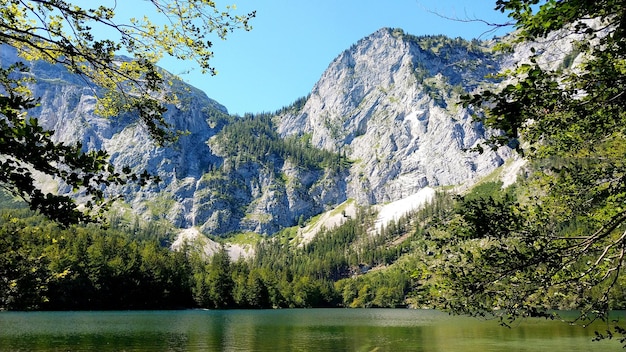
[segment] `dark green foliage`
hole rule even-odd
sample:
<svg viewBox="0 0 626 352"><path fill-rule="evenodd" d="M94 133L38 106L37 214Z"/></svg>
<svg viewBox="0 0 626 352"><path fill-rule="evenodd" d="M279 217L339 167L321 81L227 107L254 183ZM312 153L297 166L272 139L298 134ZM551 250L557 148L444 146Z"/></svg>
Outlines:
<svg viewBox="0 0 626 352"><path fill-rule="evenodd" d="M501 191L502 182L489 182L476 186L469 195L457 197L456 212L461 215L466 225L459 229L459 235L471 238L495 238L506 237L515 229L519 228L522 224L523 218L513 210L518 206L513 189L515 188L510 188L505 192Z"/></svg>
<svg viewBox="0 0 626 352"><path fill-rule="evenodd" d="M314 238L311 242L300 247L293 248L285 246L277 241L269 241L261 243L258 248L254 263L259 266L274 270L282 270L289 269L292 275L313 277L319 279L330 279L334 280L349 275L351 267L359 264L353 244L357 239L366 235L368 227L372 220L366 214L360 213L353 219L349 219L342 225L332 230L324 230Z"/></svg>
<svg viewBox="0 0 626 352"><path fill-rule="evenodd" d="M549 309L581 309L581 321L608 319L608 310L626 307L624 267L626 208L626 159L624 95L626 49L625 6L622 1L549 1L539 8L534 0L497 0L497 9L508 11L519 26L518 42L543 38L554 29L577 33L583 39L574 46L585 58L581 61L570 54L555 71L539 66L539 53L512 71L512 77L501 90L466 96L464 102L480 112L476 119L503 132L487 143L489 147L513 145L531 160L526 179L515 188L501 189L500 183L485 183L456 199L439 194L431 205L388 224L377 234L370 233L374 217L364 211L335 229L327 229L302 247L278 236L259 244L254 259L233 262L221 251L207 260L191 251L174 254L149 237L133 237L117 228L106 232L94 228L76 227L61 229L19 209L0 218L0 303L4 309L85 309L196 306L211 308L246 307L312 307L327 306L384 307L408 304L445 308L458 313L480 316L496 314L504 325L525 316L551 316ZM222 130L218 138L229 166L250 161L270 166L288 161L307 168L345 168L349 162L343 157L311 147L307 135L280 139L268 113L235 118L216 114L207 118ZM433 58L445 61L450 40L421 38ZM604 21L598 29L578 19L595 18ZM428 75L416 68L416 77L422 84ZM471 42L466 52L478 55L479 49ZM37 127L29 121L18 135ZM220 188L218 178L207 181ZM573 72L567 69L579 61ZM304 100L293 106L296 111Z"/></svg>
<svg viewBox="0 0 626 352"><path fill-rule="evenodd" d="M0 286L0 309L21 310L41 309L45 310L114 309L156 309L194 307L219 308L322 307L341 304L333 286L333 280L349 275L351 269L347 261L357 262L355 252L349 249L359 235L365 234L364 218L353 219L334 231L327 231L305 247L286 249L270 241L261 243L255 260L232 262L223 248L207 260L190 248L180 252L172 252L162 245L172 237L159 226L141 226L116 219L110 229L74 226L64 229L26 209L1 210L0 220L0 281L7 284ZM6 206L13 203L8 199L4 199Z"/></svg>
<svg viewBox="0 0 626 352"><path fill-rule="evenodd" d="M426 284L439 292L434 298L437 306L459 313L481 316L495 314L504 325L510 325L516 318L532 316L554 317L549 310L579 309L583 311L580 321L585 324L594 319L607 319L606 312L611 309L621 309L626 306L623 295L624 279L619 276L611 276L614 263L609 259L607 245L590 243L589 233L594 230L595 224L583 216L563 218L558 207L549 203L542 206L518 204L516 197L534 189L532 179L518 186L517 190L508 189L485 193L480 189L457 199L456 211L430 231L429 237L437 244L433 259L433 278Z"/></svg>
<svg viewBox="0 0 626 352"><path fill-rule="evenodd" d="M346 307L356 308L377 307L391 308L405 306L406 304L406 297L412 281L409 273L399 268L395 267L385 271L377 271L369 274L341 280L335 284L335 288L342 299L342 305Z"/></svg>
<svg viewBox="0 0 626 352"><path fill-rule="evenodd" d="M519 193L520 204L498 201L479 202L460 211L465 220L483 223L470 229L470 238L482 238L486 232L490 240L462 243L444 274L448 279L452 294L447 300L451 310L475 315L490 314L495 308L508 319L539 314L546 308L565 307L581 309L583 318L592 317L607 321L608 310L623 307L622 297L626 214L623 204L626 199L625 174L626 97L624 93L626 49L626 4L622 1L570 1L498 0L495 8L508 13L518 28L511 44L522 43L533 47L531 56L505 75L509 83L499 89L464 97L464 103L480 110L477 120L502 131L487 143L487 147L512 146L533 163L524 191ZM565 56L563 64L555 68L542 64L542 52L536 42L572 40L573 52ZM576 63L574 56L581 53Z"/></svg>
<svg viewBox="0 0 626 352"><path fill-rule="evenodd" d="M308 95L297 99L290 105L282 108L273 113L275 114L273 115L281 115L290 113L293 114L299 113L301 111L308 100L310 96L310 94Z"/></svg>
<svg viewBox="0 0 626 352"><path fill-rule="evenodd" d="M199 307L216 308L226 308L231 307L233 303L232 294L234 283L231 272L231 263L227 253L223 247L218 252L214 253L208 264L200 259L195 259L193 267L193 296L196 303Z"/></svg>
<svg viewBox="0 0 626 352"><path fill-rule="evenodd" d="M23 236L14 226L3 225L2 230L2 236L0 236L0 309L39 309L44 300L47 289L48 274L45 267L46 262L32 250L43 239ZM6 213L2 219L4 223L7 219Z"/></svg>
<svg viewBox="0 0 626 352"><path fill-rule="evenodd" d="M190 287L188 283L191 272L184 253L172 252L154 240L136 240L115 229L104 230L94 226L61 228L45 219L20 210L3 210L0 215L0 283L0 309L18 309L22 310L37 309L51 310L92 309L151 309L188 307L191 303Z"/></svg>
<svg viewBox="0 0 626 352"><path fill-rule="evenodd" d="M307 297L323 298L320 302L321 306L372 307L394 307L406 305L406 296L419 285L414 268L405 265L399 266L396 263L406 256L413 256L417 251L419 257L428 255L428 246L424 247L426 242L422 228L427 226L450 213L452 206L452 198L444 194L438 194L431 204L418 211L409 214L392 223L377 234L369 233L373 226L374 214L360 210L354 219L347 219L345 223L331 230L322 231L306 245L293 247L277 238L262 242L257 248L255 257L251 265L273 273L279 282L280 287L310 287L313 280L313 295L308 290ZM292 289L282 290L283 302L277 306L302 306L302 293ZM328 285L335 281L334 287Z"/></svg>
<svg viewBox="0 0 626 352"><path fill-rule="evenodd" d="M338 171L349 166L349 162L345 157L338 154L316 148L312 146L307 136L290 136L283 138L278 134L277 129L273 121L274 114L248 114L243 117L234 118L230 124L226 125L218 135L220 149L224 155L234 158L237 164L242 164L248 161L259 162L263 164L273 163L277 160L288 160L301 167L309 169L318 169L329 168Z"/></svg>

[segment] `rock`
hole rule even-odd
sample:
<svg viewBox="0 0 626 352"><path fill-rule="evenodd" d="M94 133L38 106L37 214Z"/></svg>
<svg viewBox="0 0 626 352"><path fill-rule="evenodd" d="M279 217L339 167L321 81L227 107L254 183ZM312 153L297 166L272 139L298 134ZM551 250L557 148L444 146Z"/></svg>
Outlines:
<svg viewBox="0 0 626 352"><path fill-rule="evenodd" d="M480 84L490 83L484 76L499 71L499 58L489 52L483 43L443 37L412 37L398 30L383 28L342 53L333 61L313 90L302 110L295 114L282 115L278 131L285 135L311 133L313 143L318 147L345 153L354 162L348 180L346 198L354 198L361 204L375 204L397 200L415 193L426 186L441 186L458 184L485 175L503 163L511 152L505 149L480 155L465 151L484 139L488 132L480 124L472 122L471 111L457 105L461 94L473 90Z"/></svg>

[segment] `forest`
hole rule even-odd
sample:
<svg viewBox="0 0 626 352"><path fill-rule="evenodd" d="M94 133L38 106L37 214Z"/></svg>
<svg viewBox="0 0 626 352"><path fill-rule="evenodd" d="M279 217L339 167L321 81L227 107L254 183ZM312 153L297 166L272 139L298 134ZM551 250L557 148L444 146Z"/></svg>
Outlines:
<svg viewBox="0 0 626 352"><path fill-rule="evenodd" d="M459 258L468 261L468 254L475 253L474 260L479 261L479 251L486 237L499 235L521 219L512 210L519 202L519 197L529 190L526 185L503 188L500 181L487 181L476 186L464 196L454 196L441 190L431 203L390 223L376 232L372 231L377 212L362 206L353 218L347 217L341 226L324 230L306 244L293 235L293 229L286 229L259 242L252 258L232 260L224 247L209 258L191 244L178 251L169 250L175 230L159 224L124 220L115 217L108 228L93 224L63 227L4 195L0 214L0 282L0 310L51 310L233 308L354 307L385 307L446 308L456 291L448 283L452 275L458 285L460 275L472 278L471 264L458 262ZM547 309L573 309L585 303L576 291L532 296L536 304ZM618 288L611 291L610 304L613 309L626 307L621 280ZM562 232L582 232L587 225L583 222L570 221L559 225Z"/></svg>
<svg viewBox="0 0 626 352"><path fill-rule="evenodd" d="M64 228L5 197L0 218L0 269L0 279L4 284L0 293L0 309L17 310L145 309L220 308L339 307L393 307L406 305L405 298L417 284L416 275L407 263L367 274L367 269L387 267L409 252L421 234L409 224L413 221L425 221L433 216L432 212L442 212L446 196L414 216L416 220L405 218L388 226L380 235L372 236L367 232L373 224L374 214L362 211L339 227L324 231L308 244L301 246L294 245L281 233L260 242L257 246L255 256L250 259L231 260L224 248L207 259L191 246L179 251L169 250L173 232L155 224L139 227L136 222L114 222L106 229L96 225L77 225ZM405 239L396 245L391 244L400 235Z"/></svg>

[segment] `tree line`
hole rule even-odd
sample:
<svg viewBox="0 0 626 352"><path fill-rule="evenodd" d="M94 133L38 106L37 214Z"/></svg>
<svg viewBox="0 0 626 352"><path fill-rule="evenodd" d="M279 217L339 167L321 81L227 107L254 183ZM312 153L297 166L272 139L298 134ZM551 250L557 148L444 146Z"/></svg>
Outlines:
<svg viewBox="0 0 626 352"><path fill-rule="evenodd" d="M156 309L199 308L247 308L312 307L392 307L405 305L405 297L416 283L408 267L398 270L380 270L374 275L365 275L372 268L384 268L412 250L421 232L415 231L400 244L392 244L393 239L413 228L414 219L426 219L442 209L437 202L415 215L403 217L378 234L369 233L376 214L366 211L360 211L337 228L324 230L308 243L299 246L278 234L259 243L252 258L232 260L224 248L208 258L191 245L177 252L169 249L173 234L169 227L116 220L106 229L92 224L63 227L25 208L10 206L5 206L0 212L0 296L0 310Z"/></svg>

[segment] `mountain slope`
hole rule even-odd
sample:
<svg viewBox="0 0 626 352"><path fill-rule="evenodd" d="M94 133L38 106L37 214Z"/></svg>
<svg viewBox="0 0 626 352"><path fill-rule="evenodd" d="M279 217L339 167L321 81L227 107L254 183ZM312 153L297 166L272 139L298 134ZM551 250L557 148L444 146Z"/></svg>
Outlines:
<svg viewBox="0 0 626 352"><path fill-rule="evenodd" d="M37 62L29 64L38 81L33 86L34 95L41 97L41 107L32 112L47 128L54 129L56 138L63 142L81 141L86 148L105 148L116 167L130 166L136 170L144 169L159 176L164 182L144 190L127 186L109 190L113 194L122 194L130 210L147 221L165 219L180 228L198 228L202 233L222 236L235 232L249 231L270 234L327 210L349 199L360 205L393 201L412 195L427 186L443 186L469 182L490 172L508 157L508 151L488 152L481 155L465 152L488 134L481 125L472 122L471 112L456 105L460 94L492 82L484 78L487 74L496 72L502 59L489 53L485 43L437 36L414 37L397 30L384 28L358 42L331 63L309 96L276 114L230 116L225 108L196 89L176 80L174 87L181 101L167 110L166 121L178 129L190 132L171 145L159 148L130 114L108 119L94 115L96 89L59 67ZM0 64L7 65L17 60L15 51L2 49Z"/></svg>
<svg viewBox="0 0 626 352"><path fill-rule="evenodd" d="M443 37L416 37L404 34L401 30L383 28L345 51L334 60L316 85L301 112L281 116L279 125L282 135L311 134L314 145L347 154L350 159L355 160L349 177L348 197L357 199L359 203L372 204L396 200L411 195L426 186L437 186L458 184L486 174L501 164L509 155L506 149L497 153L489 152L479 155L463 151L474 146L488 134L481 125L472 122L471 111L457 106L460 94L471 91L480 85L491 83L484 76L498 71L500 59L489 52L484 43Z"/></svg>

